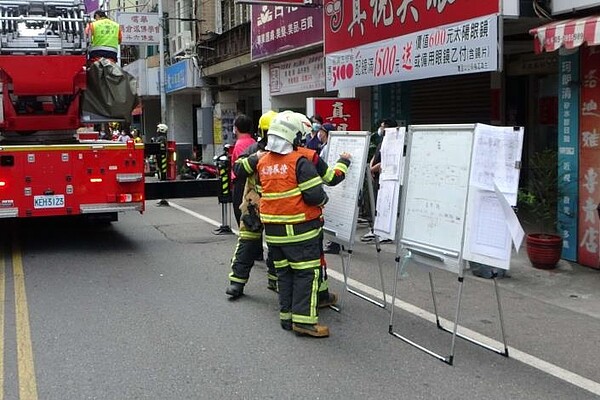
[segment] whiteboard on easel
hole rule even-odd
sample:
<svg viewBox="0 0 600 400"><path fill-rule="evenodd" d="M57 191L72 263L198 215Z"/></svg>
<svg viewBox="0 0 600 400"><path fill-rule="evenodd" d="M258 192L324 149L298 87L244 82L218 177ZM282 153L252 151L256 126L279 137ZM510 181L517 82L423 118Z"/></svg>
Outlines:
<svg viewBox="0 0 600 400"><path fill-rule="evenodd" d="M429 254L442 261L443 268L454 270L456 263L446 263L445 260L459 258L461 252L466 213L471 161L471 152L473 141L474 124L463 125L414 125L409 128L407 158L402 195L400 241L403 246Z"/></svg>
<svg viewBox="0 0 600 400"><path fill-rule="evenodd" d="M399 206L400 190L402 183L404 171L404 150L406 127L400 127L398 128L386 128L381 147L381 172L379 178L379 185L376 203L376 214L373 228L375 233L382 239L386 239L395 240Z"/></svg>
<svg viewBox="0 0 600 400"><path fill-rule="evenodd" d="M338 185L332 187L324 186L329 199L323 211L324 221L324 232L331 241L353 248L358 212L359 193L363 185L367 162L370 133L354 131L330 131L327 153L324 158L332 169L342 152L347 152L351 154L351 164L347 171L345 179Z"/></svg>
<svg viewBox="0 0 600 400"><path fill-rule="evenodd" d="M409 127L406 165L401 207L400 241L398 245L422 255L431 257L431 265L458 273L462 264L461 260L469 260L504 269L509 268L514 229L518 222L509 205L516 201L523 136L523 127L495 127L482 124L467 124L463 125L425 125Z"/></svg>

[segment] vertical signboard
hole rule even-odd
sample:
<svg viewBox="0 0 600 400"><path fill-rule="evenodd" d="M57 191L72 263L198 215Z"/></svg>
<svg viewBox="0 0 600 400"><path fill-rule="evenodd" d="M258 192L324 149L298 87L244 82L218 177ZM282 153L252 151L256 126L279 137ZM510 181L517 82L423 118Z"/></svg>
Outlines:
<svg viewBox="0 0 600 400"><path fill-rule="evenodd" d="M563 243L562 258L572 261L577 261L577 222L578 200L578 163L579 101L579 87L575 82L579 81L579 52L575 51L571 54L560 56L559 67L558 122L558 173L559 197L557 214L558 218L559 229L563 237Z"/></svg>
<svg viewBox="0 0 600 400"><path fill-rule="evenodd" d="M307 114L310 116L317 114L322 117L324 123L331 123L336 125L337 130L344 131L356 131L360 130L361 119L360 108L360 100L353 98L307 98Z"/></svg>
<svg viewBox="0 0 600 400"><path fill-rule="evenodd" d="M296 7L264 4L265 5L252 5L251 32L251 57L252 61L263 59L275 55L280 55L284 52L295 51L301 48L317 44L323 40L323 17L321 8Z"/></svg>
<svg viewBox="0 0 600 400"><path fill-rule="evenodd" d="M580 145L579 224L578 230L579 234L578 263L598 269L599 267L599 222L597 206L600 201L599 175L600 171L600 111L598 107L600 100L600 78L598 68L600 64L600 51L595 47L580 47L581 55L581 76L580 137L579 141Z"/></svg>

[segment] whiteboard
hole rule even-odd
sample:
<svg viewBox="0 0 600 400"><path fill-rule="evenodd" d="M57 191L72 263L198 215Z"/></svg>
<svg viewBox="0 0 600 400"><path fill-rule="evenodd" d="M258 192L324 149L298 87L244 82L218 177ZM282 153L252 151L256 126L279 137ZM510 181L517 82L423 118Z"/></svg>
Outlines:
<svg viewBox="0 0 600 400"><path fill-rule="evenodd" d="M347 152L351 154L351 164L346 174L344 181L334 187L324 186L329 199L323 211L324 221L324 231L330 240L348 247L353 247L358 211L358 203L359 193L362 187L366 170L370 132L340 131L331 131L329 137L329 144L325 159L330 167L334 166L342 152Z"/></svg>
<svg viewBox="0 0 600 400"><path fill-rule="evenodd" d="M458 258L461 254L465 222L474 131L475 124L458 125L414 125L409 127L407 157L402 195L400 241L405 247L418 249L429 253Z"/></svg>

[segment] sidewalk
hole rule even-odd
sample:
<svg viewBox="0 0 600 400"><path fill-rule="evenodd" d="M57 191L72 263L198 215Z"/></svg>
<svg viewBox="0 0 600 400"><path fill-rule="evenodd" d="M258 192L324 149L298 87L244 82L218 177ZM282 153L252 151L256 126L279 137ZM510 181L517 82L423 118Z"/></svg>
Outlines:
<svg viewBox="0 0 600 400"><path fill-rule="evenodd" d="M540 301L587 315L600 320L600 271L561 259L554 270L543 270L532 267L527 255L526 245L524 240L518 253L513 249L510 267L505 276L497 279L499 286L504 290L513 291L523 296L533 298ZM367 224L359 224L357 230L357 243L361 243L358 238L369 231ZM393 253L397 247L395 243L381 244L382 252ZM487 281L489 279L475 277L469 269L464 276L483 281Z"/></svg>

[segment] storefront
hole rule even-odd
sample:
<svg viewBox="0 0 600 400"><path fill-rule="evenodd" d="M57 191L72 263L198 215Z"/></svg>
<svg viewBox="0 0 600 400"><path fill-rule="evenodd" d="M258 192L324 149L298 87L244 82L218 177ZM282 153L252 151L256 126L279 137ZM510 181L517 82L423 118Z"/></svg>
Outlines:
<svg viewBox="0 0 600 400"><path fill-rule="evenodd" d="M597 207L600 202L600 191L598 175L600 171L600 112L597 107L600 100L600 85L597 67L600 63L600 50L597 46L600 42L600 16L590 16L582 18L559 21L530 30L534 40L536 52L559 52L559 60L557 86L558 135L559 203L558 217L563 236L563 257L574 260L583 265L600 269L600 224Z"/></svg>

